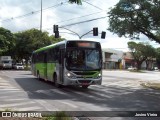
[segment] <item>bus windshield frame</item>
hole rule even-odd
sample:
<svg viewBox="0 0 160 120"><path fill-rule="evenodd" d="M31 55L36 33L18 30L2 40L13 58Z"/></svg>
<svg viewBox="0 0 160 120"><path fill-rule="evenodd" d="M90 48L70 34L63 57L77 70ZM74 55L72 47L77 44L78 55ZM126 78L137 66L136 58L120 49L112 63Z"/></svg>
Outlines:
<svg viewBox="0 0 160 120"><path fill-rule="evenodd" d="M92 71L101 70L102 68L102 53L100 45L98 42L92 42L88 41L90 42L78 41L79 42L74 41L73 43L68 43L71 45L67 45L66 49L66 53L65 57L66 59L66 63L65 65L68 70L79 71Z"/></svg>

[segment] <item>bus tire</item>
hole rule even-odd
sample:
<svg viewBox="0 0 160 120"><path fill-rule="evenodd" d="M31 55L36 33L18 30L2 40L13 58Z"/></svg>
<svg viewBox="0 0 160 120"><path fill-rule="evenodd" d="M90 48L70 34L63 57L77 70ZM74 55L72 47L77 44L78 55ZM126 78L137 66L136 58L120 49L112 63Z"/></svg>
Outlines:
<svg viewBox="0 0 160 120"><path fill-rule="evenodd" d="M55 87L60 88L60 85L57 81L57 75L55 73L54 78L54 83Z"/></svg>
<svg viewBox="0 0 160 120"><path fill-rule="evenodd" d="M89 86L90 85L82 85L82 88L87 89Z"/></svg>
<svg viewBox="0 0 160 120"><path fill-rule="evenodd" d="M38 70L37 75L37 79L40 80L41 80L40 75Z"/></svg>

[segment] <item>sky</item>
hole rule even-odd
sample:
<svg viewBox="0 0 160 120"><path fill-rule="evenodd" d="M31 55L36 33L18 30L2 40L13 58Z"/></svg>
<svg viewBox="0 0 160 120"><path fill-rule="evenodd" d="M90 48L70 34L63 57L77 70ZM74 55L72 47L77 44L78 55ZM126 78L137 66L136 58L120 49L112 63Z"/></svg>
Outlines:
<svg viewBox="0 0 160 120"><path fill-rule="evenodd" d="M94 36L90 33L81 38L83 39L96 40L100 42L103 48L110 48L117 49L123 51L128 51L128 49L127 42L132 40L124 37L120 38L116 35L112 33L107 30L108 26L108 21L107 12L120 0L86 0L81 4L83 5L72 4L68 3L68 0L42 0L42 29L43 31L47 31L51 36L53 33L53 25L55 24L59 26L60 27L65 27L63 28L59 28L60 35L62 38L71 39L79 39L79 36L81 36L90 31L95 27L98 27L99 34L103 31L107 32L106 33L106 37L105 39L101 39L101 34L98 35L100 36ZM22 31L27 30L33 28L40 29L41 7L41 0L0 0L1 1L0 12L0 27L3 27L10 30L13 33ZM142 35L140 38L141 42L149 42L148 38ZM159 45L154 42L149 43L155 47L160 47ZM72 25L70 26L66 26L75 23L81 23L79 24ZM78 34L78 35L72 33L74 32ZM88 21L90 22L85 22L83 21ZM67 29L71 30L70 31L66 30ZM89 21L90 20L94 20L93 21ZM138 42L140 41L135 41Z"/></svg>

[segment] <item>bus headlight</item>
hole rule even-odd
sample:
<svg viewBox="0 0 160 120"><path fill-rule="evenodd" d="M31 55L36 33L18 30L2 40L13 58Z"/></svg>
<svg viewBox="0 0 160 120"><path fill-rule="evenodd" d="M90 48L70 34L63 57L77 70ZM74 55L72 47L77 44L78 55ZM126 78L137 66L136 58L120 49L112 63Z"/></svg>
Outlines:
<svg viewBox="0 0 160 120"><path fill-rule="evenodd" d="M66 72L66 76L69 78L75 79L77 77L75 75L69 72Z"/></svg>
<svg viewBox="0 0 160 120"><path fill-rule="evenodd" d="M95 79L97 79L101 77L103 76L101 75L103 74L99 73L95 76Z"/></svg>
<svg viewBox="0 0 160 120"><path fill-rule="evenodd" d="M98 77L101 77L103 75L100 73L99 72Z"/></svg>
<svg viewBox="0 0 160 120"><path fill-rule="evenodd" d="M67 77L71 77L71 74L69 73L67 73Z"/></svg>

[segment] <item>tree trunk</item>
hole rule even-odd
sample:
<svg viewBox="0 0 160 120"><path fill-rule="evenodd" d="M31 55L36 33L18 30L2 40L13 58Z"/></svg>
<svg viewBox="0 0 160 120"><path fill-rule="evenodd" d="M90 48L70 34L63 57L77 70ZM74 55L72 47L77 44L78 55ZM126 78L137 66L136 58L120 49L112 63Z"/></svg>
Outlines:
<svg viewBox="0 0 160 120"><path fill-rule="evenodd" d="M141 69L141 65L143 61L137 61L137 70L140 70Z"/></svg>
<svg viewBox="0 0 160 120"><path fill-rule="evenodd" d="M149 70L149 62L150 61L146 60L146 70Z"/></svg>

